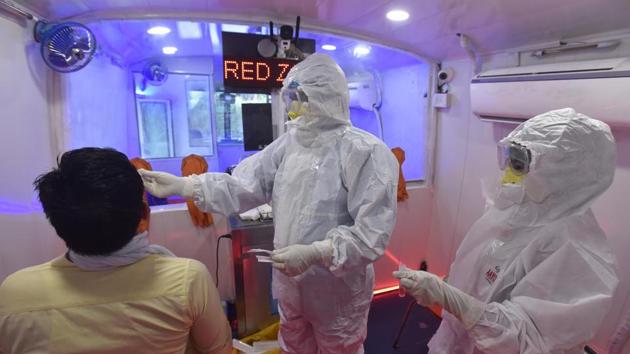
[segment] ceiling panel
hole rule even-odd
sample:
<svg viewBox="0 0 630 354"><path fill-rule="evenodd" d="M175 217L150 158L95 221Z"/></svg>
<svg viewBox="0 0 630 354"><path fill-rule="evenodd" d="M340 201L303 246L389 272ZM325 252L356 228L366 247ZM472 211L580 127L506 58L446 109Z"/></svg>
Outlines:
<svg viewBox="0 0 630 354"><path fill-rule="evenodd" d="M70 0L66 1L50 0L20 0L15 2L22 4L26 7L32 9L39 14L51 18L61 18L83 13L90 11L90 7L80 0Z"/></svg>
<svg viewBox="0 0 630 354"><path fill-rule="evenodd" d="M204 0L178 0L175 2L173 0L147 0L150 8L155 9L172 9L174 3L178 6L191 12L202 11L208 11L208 1Z"/></svg>
<svg viewBox="0 0 630 354"><path fill-rule="evenodd" d="M545 42L569 37L630 28L630 0L477 0L473 1L457 0L342 0L178 0L17 0L22 4L52 19L60 19L92 13L106 12L124 15L132 12L136 15L162 13L171 15L178 14L206 12L211 16L219 13L287 19L301 14L303 24L321 27L369 36L398 47L403 47L435 59L441 59L463 55L455 33L464 31L484 51L494 51L517 47L537 42ZM394 24L385 19L385 12L395 7L407 9L411 14L411 19L402 24Z"/></svg>

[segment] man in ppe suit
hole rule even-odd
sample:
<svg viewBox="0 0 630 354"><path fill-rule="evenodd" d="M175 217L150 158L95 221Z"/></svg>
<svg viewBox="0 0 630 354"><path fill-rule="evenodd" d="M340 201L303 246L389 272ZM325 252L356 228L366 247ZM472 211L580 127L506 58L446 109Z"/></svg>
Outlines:
<svg viewBox="0 0 630 354"><path fill-rule="evenodd" d="M410 271L395 272L403 287L422 305L439 304L446 310L440 328L429 343L430 353L472 353L476 350L486 353L583 353L583 344L592 338L610 307L613 293L618 283L614 257L590 208L592 202L609 187L613 180L616 156L614 139L607 125L568 108L545 113L524 122L499 143L499 162L505 173L501 185L485 213L470 229L459 248L449 274L448 284L430 273Z"/></svg>
<svg viewBox="0 0 630 354"><path fill-rule="evenodd" d="M262 151L242 161L231 174L213 173L181 178L163 173L141 171L147 190L160 197L176 194L193 199L202 210L228 215L244 211L268 202L273 201L275 230L273 260L274 273L273 284L274 296L278 298L281 318L280 343L284 353L362 353L374 281L372 263L382 255L387 245L395 223L398 164L390 150L374 136L351 126L349 119L349 99L346 80L340 67L327 55L313 54L291 69L283 84L282 95L286 101L290 120L288 131Z"/></svg>

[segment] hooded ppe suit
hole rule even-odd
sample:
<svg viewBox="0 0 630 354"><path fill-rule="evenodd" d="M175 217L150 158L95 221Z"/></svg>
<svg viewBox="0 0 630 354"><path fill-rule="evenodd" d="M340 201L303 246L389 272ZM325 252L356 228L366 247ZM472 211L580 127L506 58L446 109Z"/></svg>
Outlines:
<svg viewBox="0 0 630 354"><path fill-rule="evenodd" d="M387 245L396 220L398 165L394 156L386 146L372 135L351 126L349 119L349 101L347 85L343 72L329 56L314 53L291 69L284 82L284 87L297 86L307 95L308 104L300 109L299 117L288 123L288 131L260 152L242 161L231 174L209 173L193 178L193 183L180 183L175 180L164 191L177 190L184 194L190 193L202 210L217 212L227 215L248 210L272 200L275 226L274 246L276 250L297 245L325 244L330 251L326 261L309 267L301 274L292 278L275 269L273 275L273 292L279 303L281 322L279 341L284 352L305 354L326 353L350 354L363 352L362 344L366 336L367 317L372 295L374 275L371 263L382 255ZM146 183L152 177L143 175Z"/></svg>
<svg viewBox="0 0 630 354"><path fill-rule="evenodd" d="M618 283L613 256L606 239L590 208L594 200L611 185L615 169L615 148L614 139L607 125L568 108L546 113L526 121L500 142L525 146L531 154L530 169L519 184L502 184L488 210L471 228L457 251L447 284L429 273L397 274L418 294L417 299L431 298L428 302L442 303L449 312L445 312L440 328L429 343L430 353L472 353L476 350L486 353L583 353L583 344L592 338L610 307L613 293Z"/></svg>

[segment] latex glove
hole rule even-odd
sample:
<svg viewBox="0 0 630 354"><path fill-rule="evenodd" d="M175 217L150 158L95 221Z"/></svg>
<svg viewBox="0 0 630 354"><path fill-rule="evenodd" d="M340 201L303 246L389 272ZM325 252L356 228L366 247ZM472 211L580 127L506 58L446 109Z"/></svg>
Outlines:
<svg viewBox="0 0 630 354"><path fill-rule="evenodd" d="M459 319L464 325L466 329L472 328L478 321L485 310L486 304L450 285L446 283L436 275L422 271L403 270L393 272L394 277L400 279L400 284L409 294L415 298L418 304L429 307L436 304L442 307Z"/></svg>
<svg viewBox="0 0 630 354"><path fill-rule="evenodd" d="M149 171L143 169L139 169L138 172L142 178L146 190L151 194L157 197L163 198L175 195L181 196L187 199L192 199L193 195L193 182L192 177L179 177L165 172Z"/></svg>
<svg viewBox="0 0 630 354"><path fill-rule="evenodd" d="M260 213L257 208L253 208L243 213L239 214L239 216L241 220L248 221L256 221L260 219Z"/></svg>
<svg viewBox="0 0 630 354"><path fill-rule="evenodd" d="M275 251L271 254L272 266L288 276L296 276L302 274L310 267L316 264L325 265L329 264L332 258L332 245L330 240L317 241L309 245L292 245Z"/></svg>

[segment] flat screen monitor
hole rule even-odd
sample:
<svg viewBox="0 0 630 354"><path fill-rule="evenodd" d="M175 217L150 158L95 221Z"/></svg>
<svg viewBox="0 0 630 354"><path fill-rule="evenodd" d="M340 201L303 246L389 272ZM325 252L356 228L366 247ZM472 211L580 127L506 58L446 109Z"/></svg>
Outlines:
<svg viewBox="0 0 630 354"><path fill-rule="evenodd" d="M257 151L263 149L273 141L272 112L270 103L257 103L253 104L242 104L242 110L244 149L246 151Z"/></svg>

